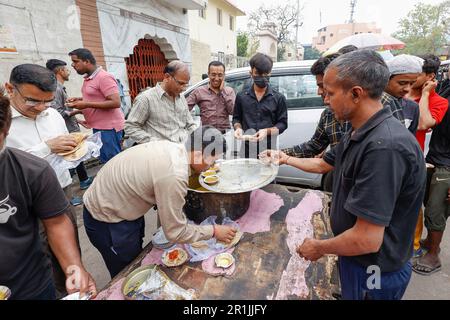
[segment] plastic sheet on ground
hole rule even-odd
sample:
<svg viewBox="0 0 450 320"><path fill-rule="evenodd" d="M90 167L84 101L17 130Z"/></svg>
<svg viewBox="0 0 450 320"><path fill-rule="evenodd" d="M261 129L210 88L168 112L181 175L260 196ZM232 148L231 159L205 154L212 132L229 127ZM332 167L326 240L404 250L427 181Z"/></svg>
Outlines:
<svg viewBox="0 0 450 320"><path fill-rule="evenodd" d="M193 289L186 290L182 288L172 281L170 279L166 274L157 268L154 268L149 274L147 278L143 284L134 291L128 293L127 296L135 300L193 300L195 297L195 290Z"/></svg>
<svg viewBox="0 0 450 320"><path fill-rule="evenodd" d="M198 262L206 260L212 256L213 256L226 251L230 248L226 246L227 245L218 242L215 237L204 241L204 246L200 247L195 247L191 244L187 244L185 247L192 258L191 258L190 262ZM223 221L222 225L231 226L235 228L235 229L239 231L239 225L235 222L227 217ZM214 225L217 218L216 216L211 216L204 221L200 224L201 226L210 225Z"/></svg>

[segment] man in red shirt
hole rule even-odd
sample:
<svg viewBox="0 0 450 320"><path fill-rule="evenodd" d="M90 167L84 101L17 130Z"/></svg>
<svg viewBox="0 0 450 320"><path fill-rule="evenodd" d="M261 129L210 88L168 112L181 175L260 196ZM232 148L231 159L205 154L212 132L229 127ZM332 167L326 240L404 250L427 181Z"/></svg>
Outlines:
<svg viewBox="0 0 450 320"><path fill-rule="evenodd" d="M448 109L448 101L437 94L435 90L437 86L436 76L438 72L441 62L439 58L433 55L427 55L422 57L424 60L423 71L419 76L416 82L411 88L408 98L409 98L419 103L420 113L419 124L416 137L423 151L425 148L425 144L426 134L429 130L434 128L441 123ZM420 241L423 230L423 213L421 209L419 219L416 229L416 233L414 245L415 253L415 257L420 257L423 253L420 246Z"/></svg>

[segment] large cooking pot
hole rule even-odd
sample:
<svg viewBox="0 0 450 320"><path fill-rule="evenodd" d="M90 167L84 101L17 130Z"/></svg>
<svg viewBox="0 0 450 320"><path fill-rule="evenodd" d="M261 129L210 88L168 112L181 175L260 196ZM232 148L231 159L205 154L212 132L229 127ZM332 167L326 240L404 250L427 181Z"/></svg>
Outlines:
<svg viewBox="0 0 450 320"><path fill-rule="evenodd" d="M228 194L210 192L202 187L198 181L198 174L190 177L189 182L188 193L186 197L186 202L184 208L184 212L188 218L198 224L199 224L211 216L217 216L219 224L225 217L227 217L234 221L243 216L249 208L251 191L242 193Z"/></svg>

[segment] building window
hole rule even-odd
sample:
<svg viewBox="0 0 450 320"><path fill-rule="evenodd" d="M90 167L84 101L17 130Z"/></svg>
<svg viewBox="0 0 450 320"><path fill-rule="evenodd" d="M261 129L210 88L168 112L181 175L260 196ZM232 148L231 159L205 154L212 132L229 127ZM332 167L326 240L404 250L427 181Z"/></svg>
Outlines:
<svg viewBox="0 0 450 320"><path fill-rule="evenodd" d="M229 26L231 31L234 31L234 18L235 17L231 16L229 18Z"/></svg>
<svg viewBox="0 0 450 320"><path fill-rule="evenodd" d="M204 9L198 10L199 14L199 18L200 17L204 19L206 19L206 8Z"/></svg>
<svg viewBox="0 0 450 320"><path fill-rule="evenodd" d="M222 11L221 9L217 9L217 21L218 25L222 26Z"/></svg>
<svg viewBox="0 0 450 320"><path fill-rule="evenodd" d="M333 37L335 35L332 33L328 36Z"/></svg>

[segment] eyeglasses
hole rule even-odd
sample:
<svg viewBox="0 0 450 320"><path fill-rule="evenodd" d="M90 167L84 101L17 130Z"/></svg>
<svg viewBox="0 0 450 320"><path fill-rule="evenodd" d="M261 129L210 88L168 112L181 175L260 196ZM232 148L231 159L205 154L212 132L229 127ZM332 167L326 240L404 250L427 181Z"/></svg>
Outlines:
<svg viewBox="0 0 450 320"><path fill-rule="evenodd" d="M184 87L188 86L189 82L183 82L176 79L175 76L171 75L170 75L175 81L179 86Z"/></svg>
<svg viewBox="0 0 450 320"><path fill-rule="evenodd" d="M27 97L24 96L20 91L17 86L14 86L15 89L19 94L24 101L26 106L31 108L36 107L39 105L44 104L45 107L51 107L54 101L54 99L48 100L42 100L42 101Z"/></svg>

